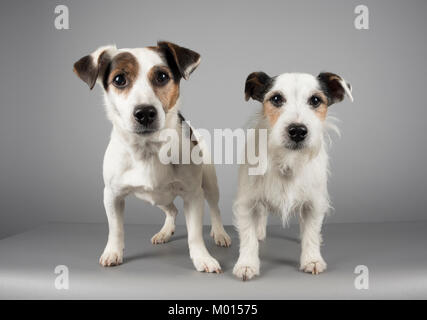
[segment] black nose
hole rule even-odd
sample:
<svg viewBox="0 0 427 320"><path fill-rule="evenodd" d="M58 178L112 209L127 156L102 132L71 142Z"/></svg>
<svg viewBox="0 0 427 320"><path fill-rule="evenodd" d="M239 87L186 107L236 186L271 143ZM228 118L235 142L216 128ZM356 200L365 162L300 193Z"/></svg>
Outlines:
<svg viewBox="0 0 427 320"><path fill-rule="evenodd" d="M153 123L157 116L157 112L155 108L152 106L143 105L145 106L139 106L135 109L133 114L136 121L141 124L145 126L147 126Z"/></svg>
<svg viewBox="0 0 427 320"><path fill-rule="evenodd" d="M308 131L307 127L305 125L301 124L291 124L288 128L288 133L291 140L298 143L299 142L304 140L307 135Z"/></svg>

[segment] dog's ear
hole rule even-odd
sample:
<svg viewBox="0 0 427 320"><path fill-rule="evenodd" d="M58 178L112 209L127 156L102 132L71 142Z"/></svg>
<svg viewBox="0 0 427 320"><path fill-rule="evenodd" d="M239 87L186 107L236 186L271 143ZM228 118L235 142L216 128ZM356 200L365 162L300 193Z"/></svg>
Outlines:
<svg viewBox="0 0 427 320"><path fill-rule="evenodd" d="M80 79L87 83L87 84L91 90L94 87L98 78L102 76L111 60L112 54L118 49L114 46L105 46L99 48L92 53L81 58L81 59L74 63L74 67L73 70L77 75Z"/></svg>
<svg viewBox="0 0 427 320"><path fill-rule="evenodd" d="M200 63L201 59L198 53L187 48L182 47L170 42L163 41L159 41L157 44L159 48L164 54L167 61L171 68L176 67L177 70L180 76L187 80L192 72L197 68Z"/></svg>
<svg viewBox="0 0 427 320"><path fill-rule="evenodd" d="M328 105L331 105L335 103L339 102L343 100L345 95L347 95L349 99L353 102L352 91L352 86L348 83L341 77L333 73L323 72L318 75L318 80L320 84L323 91L328 98Z"/></svg>
<svg viewBox="0 0 427 320"><path fill-rule="evenodd" d="M263 102L264 97L265 93L269 90L272 82L272 78L267 75L266 73L262 72L253 72L247 77L245 85L245 100L247 101L251 98L258 101Z"/></svg>

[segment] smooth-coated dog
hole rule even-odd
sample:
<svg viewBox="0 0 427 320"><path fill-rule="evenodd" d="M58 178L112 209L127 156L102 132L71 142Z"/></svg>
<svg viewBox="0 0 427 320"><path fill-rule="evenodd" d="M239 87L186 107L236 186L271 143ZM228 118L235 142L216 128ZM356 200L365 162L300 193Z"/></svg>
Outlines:
<svg viewBox="0 0 427 320"><path fill-rule="evenodd" d="M240 165L238 191L233 207L235 222L240 237L240 255L232 272L240 279L249 280L260 273L259 241L266 237L267 216L269 212L278 213L285 223L291 214L297 214L300 220L301 244L300 269L306 272L317 274L324 271L327 265L320 252L322 222L330 207L327 185L328 167L327 146L325 140L328 127L334 127L327 118L328 107L334 103L342 101L346 94L352 101L351 87L342 77L331 73L321 73L316 77L309 74L295 73L286 73L272 78L263 72L254 72L248 76L245 86L245 99L251 98L262 103L262 110L256 118L254 128L266 130L267 144L266 171L264 175L248 175L249 164ZM254 141L246 141L258 145L263 142L257 134Z"/></svg>
<svg viewBox="0 0 427 320"><path fill-rule="evenodd" d="M179 138L186 123L179 112L180 81L182 77L187 80L200 63L200 55L191 50L169 42L158 42L156 46L131 49L118 49L114 46L105 46L82 58L74 64L74 72L92 89L98 81L103 89L107 115L113 126L110 141L105 154L103 166L104 190L104 205L108 220L109 230L108 240L105 249L100 258L100 264L104 266L117 265L123 263L124 238L123 217L125 197L132 194L161 208L166 215L164 226L151 240L153 244L168 242L175 229L175 218L178 212L173 202L178 195L183 198L188 237L189 254L197 271L220 272L221 268L217 260L210 255L205 245L202 234L204 199L209 203L212 225L211 234L218 245L229 246L231 241L222 224L218 205L219 193L214 165L203 164L165 164L159 160L159 151L164 142L159 135L164 128L177 130ZM195 144L192 140L191 147Z"/></svg>

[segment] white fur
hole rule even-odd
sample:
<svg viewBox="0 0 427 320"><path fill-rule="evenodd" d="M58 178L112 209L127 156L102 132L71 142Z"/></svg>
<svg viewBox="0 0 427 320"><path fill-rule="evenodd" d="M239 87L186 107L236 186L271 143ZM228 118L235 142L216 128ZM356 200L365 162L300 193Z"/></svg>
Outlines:
<svg viewBox="0 0 427 320"><path fill-rule="evenodd" d="M197 271L220 272L220 265L207 251L202 234L202 223L205 197L210 207L212 226L212 235L218 245L230 246L230 239L222 225L218 204L219 198L215 169L212 165L165 165L160 162L158 152L163 142L159 139L160 131L166 128L176 129L181 137L181 129L178 118L178 103L166 113L161 102L148 82L147 74L154 65L164 65L164 60L154 51L146 48L128 49L117 49L113 46L99 48L91 55L96 62L101 52L107 49L110 57L122 52L129 52L135 56L139 65L138 78L127 95L118 94L116 90L103 90L108 119L113 123L111 138L104 157L103 172L105 186L104 193L104 203L109 225L109 234L106 247L100 258L101 265L106 266L118 265L123 262L124 239L123 220L125 197L132 194L157 206L165 212L166 217L164 225L161 229L151 240L153 244L168 242L175 229L175 218L178 212L173 202L177 196L183 197L188 236L189 252ZM133 117L134 108L142 104L149 104L156 108L159 119L158 130L150 135L140 135L134 132L136 123Z"/></svg>
<svg viewBox="0 0 427 320"><path fill-rule="evenodd" d="M326 263L322 257L320 250L321 240L321 228L324 217L330 207L327 186L328 163L327 146L325 142L326 130L334 126L316 116L314 109L306 102L313 93L320 91L320 87L316 78L308 74L289 73L280 75L276 78L273 86L265 96L264 101L270 98L269 93L281 92L286 99L285 103L280 109L280 116L273 126L263 114L259 114L255 122L255 129L268 129L268 161L266 174L256 176L248 174L249 164L240 165L238 191L233 208L236 227L239 233L240 241L240 255L232 273L241 279L246 280L258 275L260 271L260 263L258 251L258 242L266 237L266 226L268 212L279 214L285 224L291 215L296 214L300 217L301 243L300 269L306 272L319 273L326 269ZM288 126L293 123L305 124L309 132L304 149L293 150L285 147L289 138L285 133Z"/></svg>

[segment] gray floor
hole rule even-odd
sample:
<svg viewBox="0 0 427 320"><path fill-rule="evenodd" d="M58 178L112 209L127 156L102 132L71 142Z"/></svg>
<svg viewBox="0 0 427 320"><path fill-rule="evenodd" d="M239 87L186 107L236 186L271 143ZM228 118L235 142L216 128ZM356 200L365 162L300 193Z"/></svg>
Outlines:
<svg viewBox="0 0 427 320"><path fill-rule="evenodd" d="M152 246L149 239L159 227L135 225L126 225L126 248L124 265L112 268L103 268L96 262L105 244L107 232L105 225L91 224L52 224L24 233L0 240L0 298L72 299L98 298L103 299L318 299L427 298L427 223L390 223L386 224L331 224L325 226L323 252L329 268L326 273L315 276L298 271L299 246L296 226L285 229L270 226L266 242L261 244L261 276L249 282L242 282L233 277L231 271L238 254L238 243L234 229L228 228L234 241L231 248L220 248L215 246L206 229L205 236L209 250L221 263L224 273L219 275L195 272L188 256L185 228L180 226L169 244ZM54 284L56 275L53 268L58 265L66 265L69 269L70 290L56 290ZM357 290L353 284L357 275L353 272L357 265L366 265L369 270L369 290Z"/></svg>

